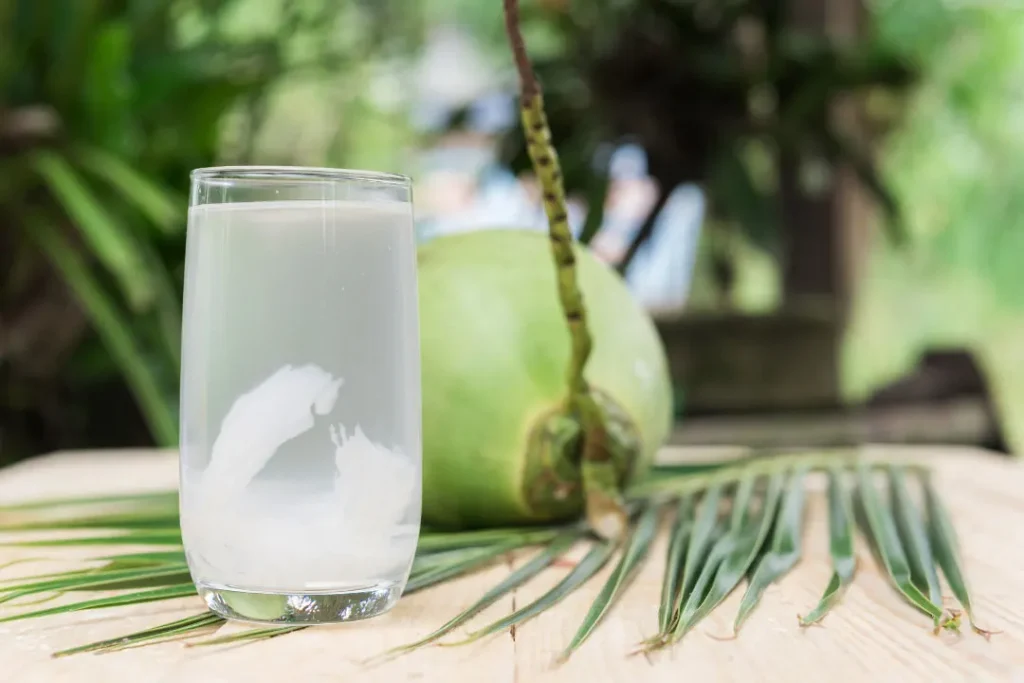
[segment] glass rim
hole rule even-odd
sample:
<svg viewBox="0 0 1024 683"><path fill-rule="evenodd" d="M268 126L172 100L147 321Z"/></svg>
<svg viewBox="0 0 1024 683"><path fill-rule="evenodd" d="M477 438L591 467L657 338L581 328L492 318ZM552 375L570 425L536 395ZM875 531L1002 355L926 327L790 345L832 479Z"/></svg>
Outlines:
<svg viewBox="0 0 1024 683"><path fill-rule="evenodd" d="M287 166L271 165L230 165L198 168L191 171L190 176L191 181L215 182L219 181L238 182L253 180L273 181L277 180L292 181L337 181L362 182L407 187L411 186L411 178L400 174L365 170L322 167Z"/></svg>

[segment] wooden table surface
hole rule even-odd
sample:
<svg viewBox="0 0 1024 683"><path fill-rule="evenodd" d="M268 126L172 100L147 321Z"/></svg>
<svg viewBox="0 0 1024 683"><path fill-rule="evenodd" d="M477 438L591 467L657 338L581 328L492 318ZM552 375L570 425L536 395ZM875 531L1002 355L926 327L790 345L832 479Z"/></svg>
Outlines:
<svg viewBox="0 0 1024 683"><path fill-rule="evenodd" d="M203 648L167 643L108 654L51 658L53 651L151 626L195 613L202 608L199 598L0 624L0 680L21 683L167 683L381 681L507 682L522 681L644 682L649 681L893 681L898 683L964 681L1024 681L1024 543L1014 539L1024 531L1024 466L980 451L932 448L899 450L934 463L940 487L959 531L976 610L985 627L1003 631L988 641L971 633L932 635L929 620L900 600L862 546L857 577L847 596L819 628L799 629L796 617L815 603L830 576L822 481L813 481L803 563L778 585L770 588L736 640L725 640L738 604L738 590L675 650L648 658L626 655L637 642L654 631L665 548L663 536L628 593L569 663L555 667L553 659L573 634L604 579L594 580L553 610L509 632L463 647L433 647L369 668L359 663L366 657L426 634L495 584L510 570L507 565L495 566L470 577L403 598L388 616L355 624L314 628L251 645ZM0 505L46 496L166 488L176 484L176 458L172 452L123 452L57 453L0 471ZM552 568L538 581L495 604L470 625L492 621L540 593L565 573L565 568ZM69 559L97 554L79 549L42 552L66 561L14 565L2 571L0 577L67 568ZM41 555L40 548L0 548L0 562ZM665 458L689 457L693 451L669 449Z"/></svg>

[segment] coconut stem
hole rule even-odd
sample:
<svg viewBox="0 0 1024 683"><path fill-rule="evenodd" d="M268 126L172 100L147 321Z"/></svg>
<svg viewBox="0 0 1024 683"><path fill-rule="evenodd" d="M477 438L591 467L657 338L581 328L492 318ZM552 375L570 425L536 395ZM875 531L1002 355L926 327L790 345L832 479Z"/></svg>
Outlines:
<svg viewBox="0 0 1024 683"><path fill-rule="evenodd" d="M569 225L563 178L557 153L551 141L551 134L544 108L541 88L534 72L520 31L518 0L504 0L505 25L520 81L520 113L529 155L543 193L543 203L549 226L549 236L556 272L559 299L571 338L571 356L567 376L568 385L567 412L579 419L584 433L581 472L585 491L587 515L592 527L606 537L619 537L625 529L626 519L619 489L620 484L607 444L607 432L601 409L591 393L584 377L584 370L592 349L592 340L582 294L579 286L572 234Z"/></svg>

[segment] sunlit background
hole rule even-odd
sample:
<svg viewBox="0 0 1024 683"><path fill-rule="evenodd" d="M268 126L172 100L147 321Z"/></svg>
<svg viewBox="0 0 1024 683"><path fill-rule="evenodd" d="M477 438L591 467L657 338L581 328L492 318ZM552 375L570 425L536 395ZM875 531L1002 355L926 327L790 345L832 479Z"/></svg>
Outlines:
<svg viewBox="0 0 1024 683"><path fill-rule="evenodd" d="M669 353L677 395L677 442L830 445L871 441L977 443L1009 452L1024 450L1024 6L1003 0L535 0L524 3L524 31L542 81L570 195L572 228L607 264L622 271L633 293L655 316ZM92 0L6 0L0 14L0 463L57 449L176 444L180 301L189 170L201 166L260 163L389 170L413 176L419 240L480 228L547 229L517 126L515 83L502 28L500 0Z"/></svg>

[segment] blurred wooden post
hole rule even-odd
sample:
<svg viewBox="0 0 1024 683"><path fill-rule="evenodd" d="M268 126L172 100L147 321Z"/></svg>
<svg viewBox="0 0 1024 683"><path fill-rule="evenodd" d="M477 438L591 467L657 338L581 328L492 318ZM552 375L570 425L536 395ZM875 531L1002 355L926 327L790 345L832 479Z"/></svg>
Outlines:
<svg viewBox="0 0 1024 683"><path fill-rule="evenodd" d="M824 160L792 155L780 160L780 188L783 224L788 237L782 251L783 309L769 316L719 315L704 317L690 315L658 321L659 330L665 339L674 380L684 390L683 407L689 413L768 412L831 408L841 405L840 371L842 342L855 291L855 285L867 253L868 237L872 222L871 205L851 168L829 166ZM792 28L843 43L858 40L868 17L861 0L790 0L788 20ZM835 102L828 114L850 140L858 141L858 109L855 101Z"/></svg>
<svg viewBox="0 0 1024 683"><path fill-rule="evenodd" d="M784 249L783 264L783 291L786 304L812 303L830 310L836 317L837 331L841 334L852 301L856 279L867 247L867 232L870 222L863 193L852 170L844 167L831 167L822 160L791 157L782 159L781 187L783 218L788 236ZM795 30L827 37L840 45L860 39L866 19L866 12L861 0L791 0L789 22ZM835 102L828 115L845 136L857 141L857 111L856 102Z"/></svg>
<svg viewBox="0 0 1024 683"><path fill-rule="evenodd" d="M870 222L868 203L852 168L830 165L824 157L808 159L792 155L782 160L780 180L782 215L788 238L783 247L783 303L786 308L798 310L807 304L828 316L833 326L826 345L815 351L821 356L813 363L828 375L828 381L834 388L834 402L839 403L841 352L845 329L854 297L856 284L867 251ZM791 0L789 22L794 30L825 37L840 45L848 44L860 39L867 17L862 0ZM859 142L857 102L837 100L824 115L846 138Z"/></svg>

